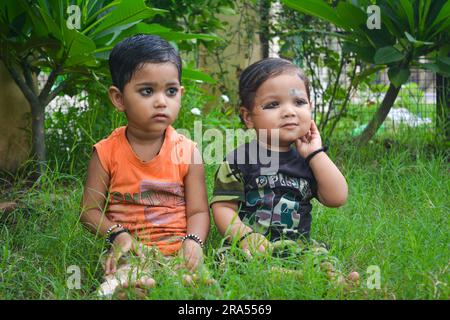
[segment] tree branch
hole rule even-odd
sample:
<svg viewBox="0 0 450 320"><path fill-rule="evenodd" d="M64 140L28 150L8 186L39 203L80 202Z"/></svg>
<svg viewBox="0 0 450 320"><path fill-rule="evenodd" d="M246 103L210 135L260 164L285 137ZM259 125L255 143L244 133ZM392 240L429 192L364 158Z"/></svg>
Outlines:
<svg viewBox="0 0 450 320"><path fill-rule="evenodd" d="M52 91L47 95L45 100L41 101L41 103L45 106L46 106L65 88L68 82L68 79L58 85L58 87Z"/></svg>
<svg viewBox="0 0 450 320"><path fill-rule="evenodd" d="M39 100L42 104L43 105L45 106L49 103L43 103L48 100L51 93L51 89L59 73L60 69L58 66L57 68L53 69L50 74L48 78L44 87L39 95ZM54 97L50 100L51 101Z"/></svg>
<svg viewBox="0 0 450 320"><path fill-rule="evenodd" d="M36 81L33 81L32 73L30 65L25 61L22 62L24 63L21 63L22 72L24 76L25 81L27 85L32 91L37 97L38 95L38 87L35 82Z"/></svg>
<svg viewBox="0 0 450 320"><path fill-rule="evenodd" d="M15 82L21 90L25 97L31 105L35 105L38 100L38 96L34 93L32 89L28 87L27 83L23 80L15 68L7 63L4 59L3 61L5 66L9 72L11 76Z"/></svg>

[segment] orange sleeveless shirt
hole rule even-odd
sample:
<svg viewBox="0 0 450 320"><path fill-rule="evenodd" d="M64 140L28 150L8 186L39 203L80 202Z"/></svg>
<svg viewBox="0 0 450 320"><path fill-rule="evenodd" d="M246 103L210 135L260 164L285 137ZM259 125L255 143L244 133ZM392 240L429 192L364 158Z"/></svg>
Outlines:
<svg viewBox="0 0 450 320"><path fill-rule="evenodd" d="M188 171L195 144L194 142L179 134L170 126L166 129L164 141L159 153L151 160L147 162L140 160L134 152L125 135L126 126L115 129L110 136L94 145L99 157L101 165L110 177L109 194L106 213L107 218L116 223L120 223L139 239L142 243L148 246L157 246L164 255L173 255L181 248L181 237L186 234L187 226L186 210L184 192L184 178Z"/></svg>

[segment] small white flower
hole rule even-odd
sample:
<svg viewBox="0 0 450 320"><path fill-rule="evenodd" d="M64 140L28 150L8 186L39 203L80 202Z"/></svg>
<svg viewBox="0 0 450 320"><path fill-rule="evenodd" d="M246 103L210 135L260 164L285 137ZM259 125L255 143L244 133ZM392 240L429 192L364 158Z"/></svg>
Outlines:
<svg viewBox="0 0 450 320"><path fill-rule="evenodd" d="M197 108L193 108L192 110L191 108L191 112L192 114L200 116L201 114L201 110Z"/></svg>
<svg viewBox="0 0 450 320"><path fill-rule="evenodd" d="M225 103L228 103L230 101L229 97L225 95L221 95L221 97Z"/></svg>

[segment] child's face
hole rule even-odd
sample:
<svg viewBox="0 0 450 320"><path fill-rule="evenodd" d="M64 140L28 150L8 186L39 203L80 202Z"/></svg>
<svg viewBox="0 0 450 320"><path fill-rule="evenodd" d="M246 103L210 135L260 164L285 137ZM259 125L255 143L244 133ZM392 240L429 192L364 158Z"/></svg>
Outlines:
<svg viewBox="0 0 450 320"><path fill-rule="evenodd" d="M260 129L267 129L268 142L262 141L270 145L271 141L270 137L279 134L279 146L281 150L286 150L295 141L306 134L310 129L312 108L309 101L305 85L298 75L293 72L291 73L285 73L268 79L260 86L256 92L253 107L250 111L242 107L241 112L243 118L248 128L254 128L260 138Z"/></svg>
<svg viewBox="0 0 450 320"><path fill-rule="evenodd" d="M109 92L111 100L118 110L125 112L129 124L127 125L144 132L162 132L171 124L176 120L179 111L181 99L184 89L180 84L178 78L178 71L175 65L171 63L146 63L139 69L134 74L131 79L124 87L123 93L115 87L111 87Z"/></svg>

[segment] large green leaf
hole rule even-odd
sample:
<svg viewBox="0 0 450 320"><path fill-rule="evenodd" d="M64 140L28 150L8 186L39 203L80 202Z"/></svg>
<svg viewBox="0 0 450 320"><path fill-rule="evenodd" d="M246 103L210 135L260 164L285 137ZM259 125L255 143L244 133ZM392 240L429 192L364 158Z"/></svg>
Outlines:
<svg viewBox="0 0 450 320"><path fill-rule="evenodd" d="M439 73L447 75L450 74L450 57L437 57L436 60L436 64L439 68Z"/></svg>
<svg viewBox="0 0 450 320"><path fill-rule="evenodd" d="M193 39L197 39L209 41L216 41L221 40L221 38L217 36L213 35L201 34L197 34L181 32L176 32L172 31L172 32L159 33L160 36L169 41L175 41Z"/></svg>
<svg viewBox="0 0 450 320"><path fill-rule="evenodd" d="M349 25L347 21L342 21L335 10L323 1L311 0L282 0L283 3L295 10L323 19L332 23L339 27L349 30L351 29L351 25Z"/></svg>
<svg viewBox="0 0 450 320"><path fill-rule="evenodd" d="M355 29L361 26L365 27L367 19L367 14L358 7L346 2L339 2L336 9L338 14L342 21L344 21L350 27Z"/></svg>
<svg viewBox="0 0 450 320"><path fill-rule="evenodd" d="M168 33L172 30L159 24L149 24L141 22L131 24L118 26L104 31L96 35L93 39L98 39L105 36L109 35L113 33L115 34L120 33L121 39L137 34L153 34L157 35L163 33ZM109 42L108 45L112 43L116 38L112 38Z"/></svg>
<svg viewBox="0 0 450 320"><path fill-rule="evenodd" d="M375 54L374 59L374 60L376 64L388 64L390 63L399 61L405 58L405 54L401 52L396 49L393 46L389 46L378 49Z"/></svg>
<svg viewBox="0 0 450 320"><path fill-rule="evenodd" d="M440 23L444 21L445 21L449 20L450 14L450 1L446 1L446 2L439 11L439 12L438 16L434 19L432 23L429 27L429 29L432 29Z"/></svg>
<svg viewBox="0 0 450 320"><path fill-rule="evenodd" d="M409 27L409 29L412 33L415 29L414 14L414 10L410 0L400 0L399 3L400 5L403 9L408 21Z"/></svg>
<svg viewBox="0 0 450 320"><path fill-rule="evenodd" d="M137 34L148 34L159 35L163 33L168 33L171 31L169 28L162 26L159 24L149 24L141 22L139 22L125 30L121 33L119 38L115 39L113 39L113 43L119 41L124 38ZM109 42L108 45L110 44Z"/></svg>
<svg viewBox="0 0 450 320"><path fill-rule="evenodd" d="M165 12L165 10L150 8L145 5L144 0L123 0L111 11L103 17L96 21L97 26L91 34L93 36L103 31L116 26L128 24L134 22L138 22L151 17L157 14L161 14Z"/></svg>
<svg viewBox="0 0 450 320"><path fill-rule="evenodd" d="M182 74L182 78L192 80L204 81L203 82L214 84L217 81L215 80L210 76L198 70L196 70L188 68L183 68Z"/></svg>
<svg viewBox="0 0 450 320"><path fill-rule="evenodd" d="M370 46L360 46L356 43L350 42L344 42L342 49L344 53L355 53L358 57L364 61L371 63L375 62L373 58L374 54L374 48Z"/></svg>
<svg viewBox="0 0 450 320"><path fill-rule="evenodd" d="M64 66L73 66L77 64L84 64L95 65L94 60L93 54L96 48L96 46L92 39L86 36L74 29L72 30L63 27L64 35L64 49L65 53L63 57Z"/></svg>
<svg viewBox="0 0 450 320"><path fill-rule="evenodd" d="M410 76L410 72L409 68L405 68L391 67L388 71L388 75L389 79L394 86L399 87L403 84L407 82Z"/></svg>

